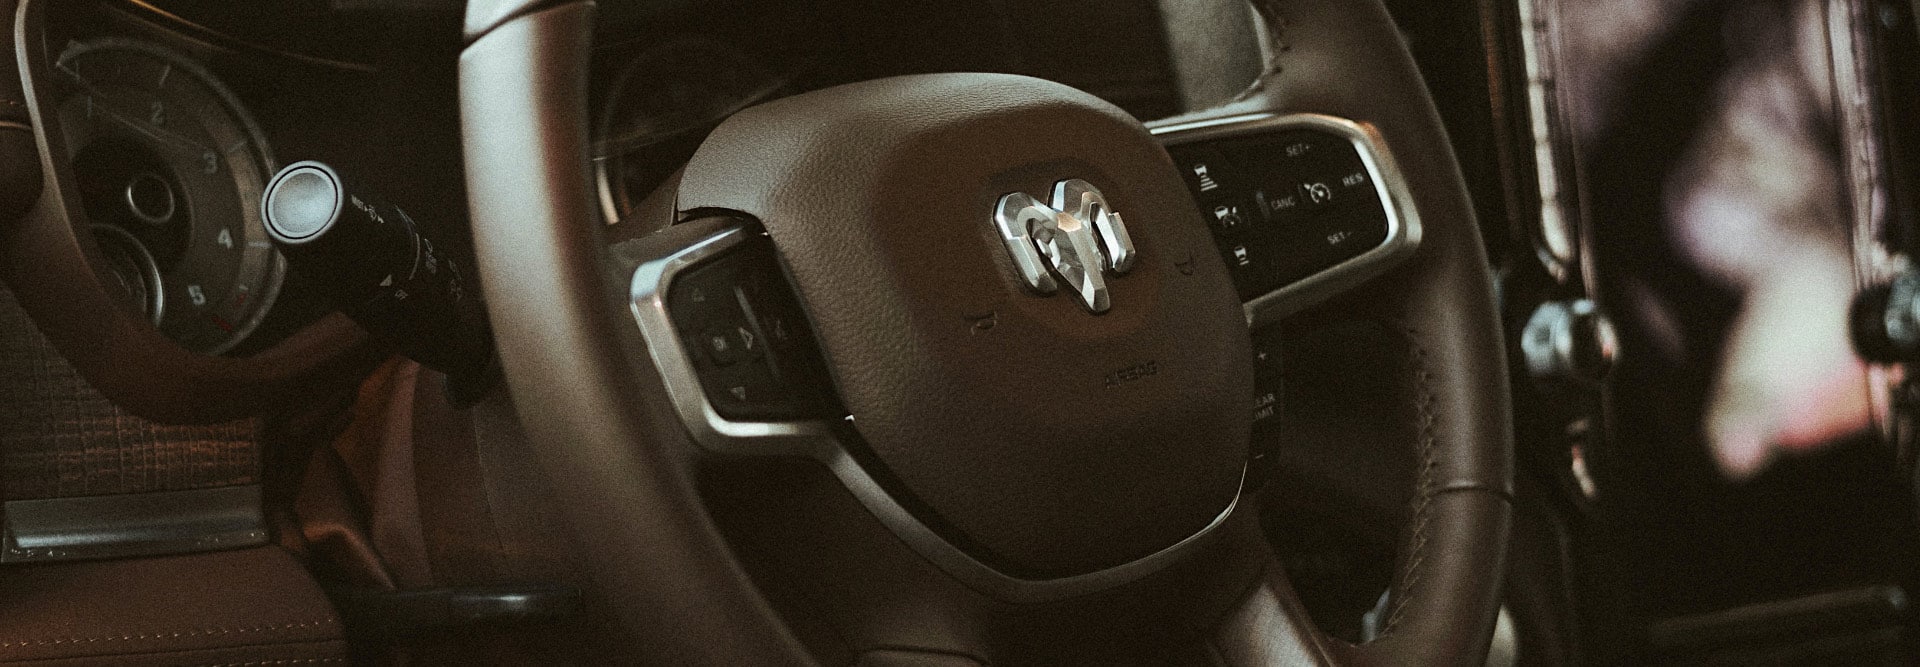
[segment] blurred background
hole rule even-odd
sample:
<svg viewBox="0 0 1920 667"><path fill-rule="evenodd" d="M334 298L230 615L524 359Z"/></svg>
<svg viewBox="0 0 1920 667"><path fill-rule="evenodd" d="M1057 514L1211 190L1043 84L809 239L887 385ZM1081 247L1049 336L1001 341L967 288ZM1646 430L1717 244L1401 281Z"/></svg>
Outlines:
<svg viewBox="0 0 1920 667"><path fill-rule="evenodd" d="M1610 382L1610 464L1598 470L1607 540L1643 613L1668 618L1846 587L1909 582L1913 568L1911 492L1876 424L1880 377L1857 360L1847 335L1847 308L1858 286L1885 270L1878 242L1885 201L1849 167L1862 156L1850 128L1854 68L1846 12L1872 11L1876 4L1814 1L1597 0L1558 3L1559 87L1579 169L1594 292L1618 326L1620 357Z"/></svg>

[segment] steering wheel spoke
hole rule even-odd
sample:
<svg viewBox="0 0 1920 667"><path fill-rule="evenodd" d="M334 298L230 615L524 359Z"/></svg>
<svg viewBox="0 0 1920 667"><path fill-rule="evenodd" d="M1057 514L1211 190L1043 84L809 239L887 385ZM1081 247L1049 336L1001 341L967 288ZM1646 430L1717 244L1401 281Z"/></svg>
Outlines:
<svg viewBox="0 0 1920 667"><path fill-rule="evenodd" d="M833 402L805 317L794 302L763 232L735 218L712 218L688 222L623 244L613 251L634 266L629 286L631 314L680 419L697 442L710 453L735 456L817 455L833 437L832 421L845 415Z"/></svg>
<svg viewBox="0 0 1920 667"><path fill-rule="evenodd" d="M1048 602L1106 590L1154 573L1206 541L1239 508L1237 498L1195 534L1146 557L1104 569L1061 577L1037 578L1007 574L973 556L915 514L857 456L860 435L832 394L806 318L793 298L765 232L748 218L718 216L690 221L652 235L620 243L610 250L622 266L632 264L630 291L632 316L677 415L701 450L722 457L808 457L832 472L862 506L916 552L962 583L994 599L1025 604Z"/></svg>
<svg viewBox="0 0 1920 667"><path fill-rule="evenodd" d="M1406 181L1383 138L1373 127L1342 118L1319 114L1258 112L1183 119L1155 124L1151 131L1166 145L1211 230L1242 296L1249 324L1256 327L1276 322L1361 284L1406 261L1419 248L1422 227Z"/></svg>

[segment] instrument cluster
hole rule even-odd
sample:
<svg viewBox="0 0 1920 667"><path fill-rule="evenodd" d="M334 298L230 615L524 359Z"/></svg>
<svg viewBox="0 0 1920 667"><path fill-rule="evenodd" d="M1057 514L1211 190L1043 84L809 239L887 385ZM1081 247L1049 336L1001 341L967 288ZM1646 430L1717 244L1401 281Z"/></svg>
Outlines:
<svg viewBox="0 0 1920 667"><path fill-rule="evenodd" d="M89 230L105 262L98 272L129 310L136 310L171 339L192 351L213 355L227 353L253 332L272 307L281 285L286 265L264 234L257 205L264 180L276 167L270 146L252 116L222 81L189 57L154 43L120 38L103 38L70 45L57 59L57 125L66 137L66 159L78 187Z"/></svg>

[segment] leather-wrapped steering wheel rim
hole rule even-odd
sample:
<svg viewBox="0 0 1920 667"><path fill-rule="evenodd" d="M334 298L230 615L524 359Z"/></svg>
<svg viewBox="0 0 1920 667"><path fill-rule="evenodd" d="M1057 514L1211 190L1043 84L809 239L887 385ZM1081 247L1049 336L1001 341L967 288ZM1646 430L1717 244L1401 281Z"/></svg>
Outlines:
<svg viewBox="0 0 1920 667"><path fill-rule="evenodd" d="M779 664L812 662L814 657L733 552L695 486L700 452L665 399L666 389L632 323L623 275L610 269L589 159L587 85L594 12L592 2L476 1L469 4L460 84L467 181L478 263L507 382L542 466L560 494L589 575L641 660L677 664ZM1424 226L1421 248L1407 262L1339 299L1340 309L1385 324L1406 345L1412 414L1417 415L1418 481L1393 580L1393 602L1379 639L1354 646L1314 628L1251 519L1232 520L1215 546L1183 569L1238 592L1225 602L1194 602L1210 620L1198 630L1214 654L1229 663L1448 664L1482 662L1498 610L1511 510L1512 449L1505 360L1491 281L1475 218L1437 113L1389 15L1376 0L1264 0L1255 4L1279 49L1260 80L1234 102L1174 121L1267 112L1326 114L1365 123L1392 147ZM991 659L991 646L853 646L854 655L899 649Z"/></svg>

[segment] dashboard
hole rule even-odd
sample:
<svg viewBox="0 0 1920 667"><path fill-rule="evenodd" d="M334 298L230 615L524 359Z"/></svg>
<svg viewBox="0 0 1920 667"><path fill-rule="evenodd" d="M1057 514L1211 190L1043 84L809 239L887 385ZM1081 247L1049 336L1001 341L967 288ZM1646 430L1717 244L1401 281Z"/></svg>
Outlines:
<svg viewBox="0 0 1920 667"><path fill-rule="evenodd" d="M31 1L24 8L45 30L23 59L49 188L24 227L43 235L7 245L15 264L77 267L88 275L15 276L15 296L67 361L105 396L82 412L132 426L114 434L125 442L192 441L173 431L138 431L144 422L247 424L247 417L313 410L328 415L394 347L337 312L325 279L293 267L269 237L260 200L278 171L305 160L323 162L399 208L433 244L464 263L471 255L457 93L461 2L286 2L280 12L234 12L222 3L191 0L96 2ZM1066 21L1085 8L1070 2L1033 8L1016 22L995 2L905 6L860 0L828 3L792 0L755 4L751 11L673 3L628 3L611 8L594 43L588 100L595 196L605 223L650 228L654 221L636 221L646 199L674 177L720 120L757 103L846 83L914 72L973 71L1022 73L1073 84L1145 120L1173 115L1182 108L1152 2L1102 4L1110 37L1070 51L1021 48L1024 23ZM1245 296L1257 296L1353 257L1346 245L1380 246L1400 259L1417 243L1419 227L1395 228L1394 200L1382 189L1370 212L1328 204L1336 188L1372 191L1389 164L1376 164L1366 133L1344 123L1268 120L1162 128L1194 193L1214 218L1216 243ZM1229 152L1282 150L1262 136L1290 130L1288 156L1305 161L1299 169L1234 175ZM1267 217L1313 220L1306 241L1340 246L1324 256L1283 257L1276 248L1298 240L1265 235ZM133 483L114 492L156 492L260 479L259 459L245 459L221 478ZM1259 321L1267 323L1338 285L1315 283L1278 296ZM57 459L72 443L35 433L18 450ZM262 442L271 435L237 425L232 440ZM1256 409L1271 418L1278 402L1276 387ZM1377 239L1362 230L1386 219ZM24 476L52 474L17 466Z"/></svg>
<svg viewBox="0 0 1920 667"><path fill-rule="evenodd" d="M9 484L47 498L82 493L151 493L262 482L259 446L277 437L257 425L307 411L336 416L364 377L396 347L337 312L326 278L305 274L274 246L260 201L278 171L305 160L324 162L401 210L433 244L464 263L471 257L457 89L462 3L430 0L284 2L273 12L235 12L225 3L197 0L27 1L23 13L45 29L22 61L49 187L8 249L10 265L58 268L41 276L13 275L14 296L58 349L37 352L64 358L101 393L80 409L48 400L45 411L97 415L111 444L84 445L98 451L163 451L177 459L157 465L215 471L198 477L139 476L152 461L118 456L121 485ZM596 36L587 94L595 197L605 223L650 229L644 203L679 171L720 121L749 106L818 89L894 75L954 71L1014 72L1059 81L1092 93L1143 120L1172 116L1183 109L1152 1L1101 3L1105 39L1062 50L1027 48L1026 25L1067 23L1090 9L1081 2L1048 3L1014 15L998 3L906 4L867 1L778 0L745 7L667 2L610 4ZM1418 240L1418 225L1397 227L1401 193L1373 192L1392 167L1369 151L1378 138L1333 119L1263 119L1155 129L1170 144L1244 297L1276 292L1258 321L1264 324L1344 286L1308 281L1285 293L1275 289L1355 257L1348 245L1383 248L1376 260L1403 259ZM9 450L9 477L50 478L68 473L16 462L64 460L76 446L66 433L31 433ZM1274 172L1234 169L1244 152L1282 152L1301 164ZM1267 218L1310 221L1301 239L1267 234ZM224 424L216 450L198 433L149 423ZM682 392L728 409L731 385ZM1281 389L1266 386L1255 419L1275 417ZM1286 256L1280 248L1295 243L1336 246L1320 256ZM1115 383L1158 371L1147 365L1123 369Z"/></svg>
<svg viewBox="0 0 1920 667"><path fill-rule="evenodd" d="M293 340L339 353L363 341L336 321L321 336L310 331L331 309L308 277L289 270L262 230L258 201L264 184L283 165L305 159L323 161L368 184L420 222L426 234L457 257L468 256L455 89L461 3L432 0L278 3L275 12L232 12L225 3L196 0L133 0L101 3L27 3L45 14L44 74L33 80L58 196L79 224L102 298L194 357L246 360ZM929 71L1005 71L1048 76L1097 92L1144 118L1171 114L1179 104L1164 53L1107 47L1076 53L1038 53L1013 47L1018 30L997 6L905 7L863 1L820 3L791 0L739 8L675 2L623 3L605 12L591 81L593 157L602 212L609 224L624 220L690 156L706 133L733 111L774 98L866 78ZM1117 38L1154 29L1150 4L1138 1L1114 8ZM198 374L277 375L241 362ZM876 39L905 30L922 40ZM1070 14L1066 5L1035 12Z"/></svg>
<svg viewBox="0 0 1920 667"><path fill-rule="evenodd" d="M234 11L230 3L199 0L22 1L22 129L37 143L42 194L17 223L1 229L0 376L6 378L0 440L7 443L0 489L10 504L118 494L171 494L256 485L278 473L268 451L332 433L305 420L334 425L370 372L402 349L341 313L325 278L303 273L275 248L259 202L277 171L305 160L324 162L399 209L448 257L472 265L457 85L464 3L444 0L286 0L269 11ZM611 230L652 228L666 220L635 221L643 201L671 179L720 120L752 104L854 81L904 74L949 71L1009 71L1069 82L1144 118L1168 117L1182 107L1151 1L1103 4L1111 39L1066 52L1022 49L1023 24L996 3L901 5L863 0L780 0L752 4L671 2L609 3L596 38L588 84L590 152L600 212ZM1086 8L1063 3L1022 10L1022 21L1065 22ZM256 521L226 535L242 543L264 540ZM220 496L221 509L258 503L243 493Z"/></svg>
<svg viewBox="0 0 1920 667"><path fill-rule="evenodd" d="M49 145L58 192L73 212L81 214L98 252L96 268L109 295L131 315L154 324L165 338L195 355L241 359L263 352L310 328L331 310L305 277L289 270L261 227L260 191L286 157L326 159L377 179L451 243L462 242L459 170L442 167L457 159L457 115L452 103L451 59L275 50L192 22L192 9L142 4L54 5L47 10L46 57L51 70L35 85ZM454 46L426 38L414 47L423 53Z"/></svg>

